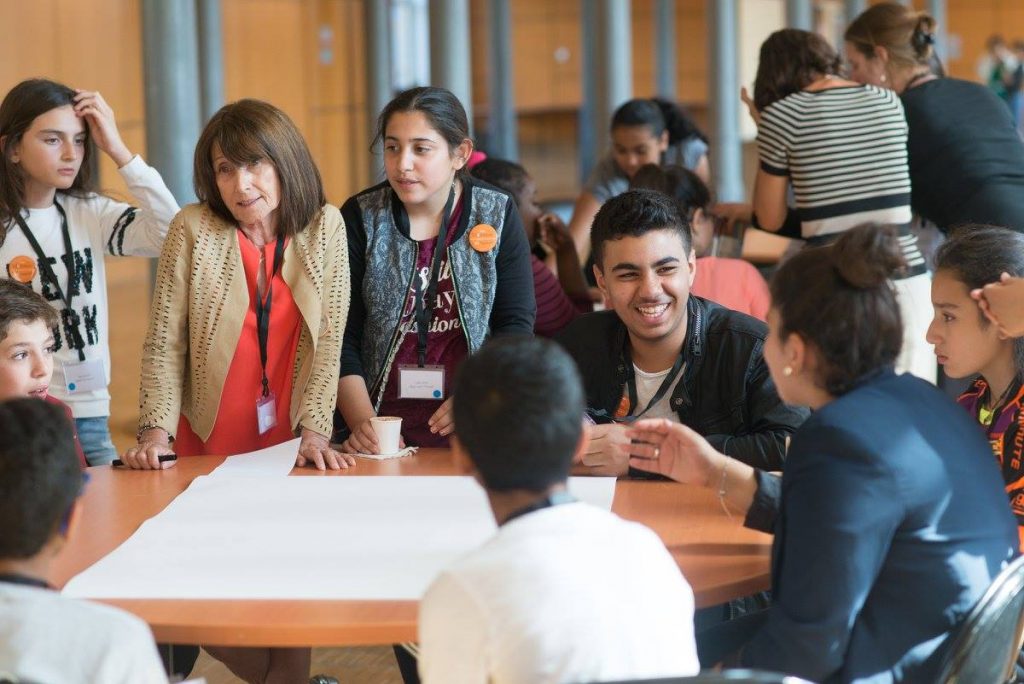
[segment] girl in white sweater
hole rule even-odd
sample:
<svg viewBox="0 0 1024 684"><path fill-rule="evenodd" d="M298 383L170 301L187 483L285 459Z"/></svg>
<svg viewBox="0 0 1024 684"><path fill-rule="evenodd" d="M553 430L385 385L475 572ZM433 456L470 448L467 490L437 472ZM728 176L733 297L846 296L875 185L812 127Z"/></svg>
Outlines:
<svg viewBox="0 0 1024 684"><path fill-rule="evenodd" d="M158 256L171 219L179 207L157 171L128 149L118 131L113 111L98 92L78 90L48 80L36 79L20 82L0 102L0 277L15 279L41 293L59 311L60 320L54 331L54 371L49 393L71 406L85 455L91 465L108 463L116 457L108 428L110 363L104 255ZM90 180L95 146L113 159L139 207L132 206L95 193Z"/></svg>

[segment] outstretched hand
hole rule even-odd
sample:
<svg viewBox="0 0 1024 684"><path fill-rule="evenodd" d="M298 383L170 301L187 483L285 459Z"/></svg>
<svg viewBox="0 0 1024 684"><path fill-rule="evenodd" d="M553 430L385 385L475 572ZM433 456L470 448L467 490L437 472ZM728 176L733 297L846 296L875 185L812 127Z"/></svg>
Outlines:
<svg viewBox="0 0 1024 684"><path fill-rule="evenodd" d="M685 425L662 419L638 420L627 429L626 436L631 440L620 447L629 457L629 465L638 469L662 475L679 482L707 486L711 486L714 473L720 472L726 456L718 452L700 435Z"/></svg>

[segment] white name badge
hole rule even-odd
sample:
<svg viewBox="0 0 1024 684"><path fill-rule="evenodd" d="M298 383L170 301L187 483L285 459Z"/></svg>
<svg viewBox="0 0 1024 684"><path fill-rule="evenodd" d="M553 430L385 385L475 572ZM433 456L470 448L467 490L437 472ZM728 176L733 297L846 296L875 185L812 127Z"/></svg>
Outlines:
<svg viewBox="0 0 1024 684"><path fill-rule="evenodd" d="M95 359L77 363L66 363L62 365L66 389L69 394L74 394L106 389L107 385L103 360Z"/></svg>
<svg viewBox="0 0 1024 684"><path fill-rule="evenodd" d="M259 434L264 434L276 426L277 422L276 411L276 398L275 394L271 392L267 397L260 396L256 402L256 408Z"/></svg>
<svg viewBox="0 0 1024 684"><path fill-rule="evenodd" d="M439 400L444 399L444 387L445 371L443 366L435 365L422 367L405 365L399 367L399 399L434 399Z"/></svg>

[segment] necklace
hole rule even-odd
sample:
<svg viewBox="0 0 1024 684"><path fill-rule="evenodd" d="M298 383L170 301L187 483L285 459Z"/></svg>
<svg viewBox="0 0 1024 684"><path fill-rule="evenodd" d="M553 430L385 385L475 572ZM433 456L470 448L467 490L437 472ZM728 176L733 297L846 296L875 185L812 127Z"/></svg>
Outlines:
<svg viewBox="0 0 1024 684"><path fill-rule="evenodd" d="M1017 384L1018 377L1016 375L1010 382L1001 394L998 399L987 404L983 401L979 402L979 422L986 426L991 426L994 420L996 413L1003 407L1011 392ZM989 385L988 394L991 399L992 394L991 388Z"/></svg>
<svg viewBox="0 0 1024 684"><path fill-rule="evenodd" d="M934 74L929 71L925 71L914 74L904 87L904 91L908 90L926 81L936 78Z"/></svg>

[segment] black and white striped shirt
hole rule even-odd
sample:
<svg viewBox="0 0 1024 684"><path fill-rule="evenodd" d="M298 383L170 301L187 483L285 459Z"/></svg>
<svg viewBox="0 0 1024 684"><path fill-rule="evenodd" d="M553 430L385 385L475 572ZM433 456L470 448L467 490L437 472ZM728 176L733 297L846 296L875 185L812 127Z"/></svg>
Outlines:
<svg viewBox="0 0 1024 684"><path fill-rule="evenodd" d="M804 238L820 238L836 235L857 225L869 222L906 226L911 221L910 192L911 188L906 147L908 130L901 101L893 91L868 85L839 87L812 92L800 91L771 104L763 110L757 137L761 169L770 174L788 176L793 190L796 211ZM923 267L924 261L912 236L904 235L900 244L910 267Z"/></svg>

